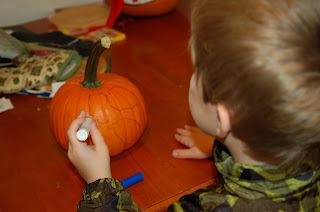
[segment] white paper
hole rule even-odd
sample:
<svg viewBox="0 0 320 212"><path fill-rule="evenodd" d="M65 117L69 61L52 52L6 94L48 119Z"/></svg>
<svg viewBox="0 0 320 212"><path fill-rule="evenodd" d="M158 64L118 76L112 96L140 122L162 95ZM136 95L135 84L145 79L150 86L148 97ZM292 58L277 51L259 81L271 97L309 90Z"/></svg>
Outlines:
<svg viewBox="0 0 320 212"><path fill-rule="evenodd" d="M65 81L61 82L56 82L52 83L52 91L50 95L50 98L53 98L55 94L58 90L65 82Z"/></svg>
<svg viewBox="0 0 320 212"><path fill-rule="evenodd" d="M11 102L10 99L5 99L7 98L3 97L0 99L0 113L11 109L14 109L14 107Z"/></svg>

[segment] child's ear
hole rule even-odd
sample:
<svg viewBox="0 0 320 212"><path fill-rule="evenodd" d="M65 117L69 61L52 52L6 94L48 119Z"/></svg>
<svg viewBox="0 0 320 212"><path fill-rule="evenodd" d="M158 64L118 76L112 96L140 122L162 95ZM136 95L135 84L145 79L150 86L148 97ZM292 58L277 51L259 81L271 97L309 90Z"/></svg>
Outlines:
<svg viewBox="0 0 320 212"><path fill-rule="evenodd" d="M219 121L216 131L216 136L220 138L223 138L227 136L227 135L231 130L231 125L230 114L228 109L225 105L218 103L216 107L217 114L218 118L218 123Z"/></svg>

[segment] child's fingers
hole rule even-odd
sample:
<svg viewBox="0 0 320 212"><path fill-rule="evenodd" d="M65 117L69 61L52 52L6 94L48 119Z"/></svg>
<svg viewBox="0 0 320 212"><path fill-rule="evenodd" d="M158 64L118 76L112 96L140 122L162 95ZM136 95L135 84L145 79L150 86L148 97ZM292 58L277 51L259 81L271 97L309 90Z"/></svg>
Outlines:
<svg viewBox="0 0 320 212"><path fill-rule="evenodd" d="M202 132L198 127L194 126L193 126L186 125L185 128L186 129L190 131L191 132Z"/></svg>
<svg viewBox="0 0 320 212"><path fill-rule="evenodd" d="M92 122L90 131L93 143L97 148L101 147L102 145L106 145L104 141L104 139L100 131L97 126L97 124L95 120L92 121Z"/></svg>
<svg viewBox="0 0 320 212"><path fill-rule="evenodd" d="M81 110L79 113L79 114L77 118L80 118L88 116L87 115L85 110Z"/></svg>
<svg viewBox="0 0 320 212"><path fill-rule="evenodd" d="M85 121L86 113L84 110L81 110L78 116L75 120L73 120L67 132L69 140L69 147L73 145L78 143L79 142L76 137L76 134L81 124Z"/></svg>
<svg viewBox="0 0 320 212"><path fill-rule="evenodd" d="M191 131L187 129L181 128L177 128L177 130L176 130L178 134L186 136L190 136L191 135Z"/></svg>
<svg viewBox="0 0 320 212"><path fill-rule="evenodd" d="M188 136L184 136L179 134L175 134L174 136L177 141L184 145L188 147L192 147L194 144L193 140Z"/></svg>
<svg viewBox="0 0 320 212"><path fill-rule="evenodd" d="M198 158L198 156L194 151L194 149L177 149L173 151L172 154L173 157L183 159L194 159Z"/></svg>
<svg viewBox="0 0 320 212"><path fill-rule="evenodd" d="M184 128L190 130L192 127L188 125L185 125Z"/></svg>

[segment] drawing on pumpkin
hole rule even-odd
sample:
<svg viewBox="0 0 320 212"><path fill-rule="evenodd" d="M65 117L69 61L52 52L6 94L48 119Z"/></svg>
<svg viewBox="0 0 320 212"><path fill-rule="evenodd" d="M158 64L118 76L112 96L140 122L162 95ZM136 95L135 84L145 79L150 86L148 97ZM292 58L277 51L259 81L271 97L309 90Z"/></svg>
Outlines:
<svg viewBox="0 0 320 212"><path fill-rule="evenodd" d="M123 143L130 143L134 140L138 139L139 133L144 128L142 128L144 120L138 119L134 115L141 113L142 109L141 106L139 109L139 98L132 92L125 88L117 87L113 87L108 91L104 93L95 94L90 96L88 102L89 113L93 115L97 123L99 128L103 131L110 130L114 131L114 135ZM127 133L134 138L131 139L125 132L118 132L124 127L116 126L121 124L126 126L126 131L129 129L133 132ZM119 103L118 100L126 100ZM124 97L119 98L120 94ZM103 108L96 108L100 106Z"/></svg>
<svg viewBox="0 0 320 212"><path fill-rule="evenodd" d="M140 138L147 124L147 116L145 102L138 88L127 79L112 73L97 74L97 64L99 57L104 50L99 40L93 48L92 53L89 57L84 77L82 76L68 80L58 91L52 100L50 107L50 125L55 136L58 142L64 149L68 150L68 140L67 131L71 123L82 109L86 110L93 118L96 122L108 147L110 156L114 156L133 146ZM93 143L90 136L86 141L89 145Z"/></svg>

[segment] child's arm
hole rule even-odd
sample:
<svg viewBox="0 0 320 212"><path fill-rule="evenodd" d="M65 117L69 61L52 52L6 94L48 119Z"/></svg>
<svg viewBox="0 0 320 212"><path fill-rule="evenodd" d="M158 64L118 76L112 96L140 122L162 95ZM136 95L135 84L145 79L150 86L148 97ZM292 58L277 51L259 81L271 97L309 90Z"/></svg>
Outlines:
<svg viewBox="0 0 320 212"><path fill-rule="evenodd" d="M177 149L172 152L173 157L178 158L186 158L201 159L208 158L212 156L212 150L214 142L214 138L206 134L198 128L196 127L192 127L187 125L183 128L179 128L177 129L177 133L175 135L176 140L181 143L187 147L187 149Z"/></svg>
<svg viewBox="0 0 320 212"><path fill-rule="evenodd" d="M110 159L108 148L105 143L103 138L94 120L92 121L91 126L90 132L93 142L93 146L89 146L86 142L81 142L76 139L76 134L81 124L85 121L86 115L86 111L81 111L78 117L71 124L68 131L69 145L68 151L68 155L69 159L75 167L76 167L80 174L85 180L88 183L94 182L96 180L102 178L111 178Z"/></svg>
<svg viewBox="0 0 320 212"><path fill-rule="evenodd" d="M76 134L81 124L85 121L86 115L86 111L81 111L79 115L71 124L68 131L69 144L68 155L69 159L77 169L82 177L85 179L88 184L83 193L83 199L79 201L78 207L78 211L88 212L93 210L106 211L124 210L133 211L140 211L136 204L132 201L130 193L128 190L124 190L121 182L115 179L111 178L110 159L108 148L104 141L102 135L97 126L96 122L93 120L91 124L90 134L93 142L93 146L89 146L86 142L77 141ZM120 200L122 204L118 204Z"/></svg>

